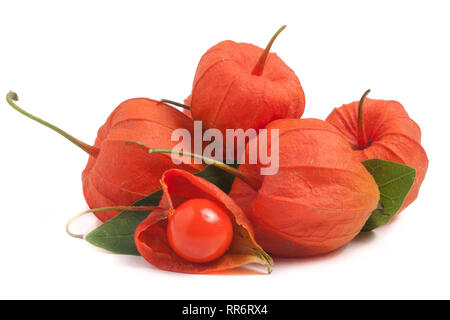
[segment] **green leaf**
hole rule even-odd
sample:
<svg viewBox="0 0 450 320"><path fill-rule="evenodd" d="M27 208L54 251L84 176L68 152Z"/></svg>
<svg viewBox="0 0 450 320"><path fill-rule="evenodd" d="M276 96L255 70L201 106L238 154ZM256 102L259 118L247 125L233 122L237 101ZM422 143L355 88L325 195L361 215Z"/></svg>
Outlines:
<svg viewBox="0 0 450 320"><path fill-rule="evenodd" d="M124 211L112 219L104 223L88 234L85 239L93 245L118 254L139 255L134 242L134 232L137 227L148 215L151 211ZM157 206L159 203L163 193L161 188L150 195L134 203L133 206Z"/></svg>
<svg viewBox="0 0 450 320"><path fill-rule="evenodd" d="M386 224L392 219L402 206L405 198L412 186L415 178L416 172L414 168L395 162L377 159L371 159L362 162L368 171L374 178L379 188L380 194L380 201L377 209L375 209L363 228L362 231L367 232Z"/></svg>
<svg viewBox="0 0 450 320"><path fill-rule="evenodd" d="M134 233L138 225L149 215L150 211L123 211L117 216L101 225L87 235L85 239L93 245L118 254L139 255L134 242ZM213 166L208 166L196 174L194 174L214 184L228 194L234 180L234 176L219 169ZM162 198L162 188L133 204L133 206L157 206Z"/></svg>

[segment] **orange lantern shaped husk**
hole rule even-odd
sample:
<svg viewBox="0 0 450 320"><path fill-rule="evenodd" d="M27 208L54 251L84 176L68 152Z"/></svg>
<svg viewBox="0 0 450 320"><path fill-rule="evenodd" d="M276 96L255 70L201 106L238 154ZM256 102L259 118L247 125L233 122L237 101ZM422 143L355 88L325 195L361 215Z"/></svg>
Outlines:
<svg viewBox="0 0 450 320"><path fill-rule="evenodd" d="M65 131L42 119L29 113L17 105L18 95L11 91L6 96L7 102L17 111L61 135L90 155L87 165L82 174L84 196L90 208L128 206L160 188L159 180L163 172L176 166L173 162L170 155L164 154L149 155L144 149L139 147L136 142L153 147L165 146L170 149L179 143L171 139L172 132L176 129L187 129L192 135L194 125L191 119L176 109L157 101L144 98L131 99L123 102L111 113L106 122L99 130L94 146L89 145L79 140ZM196 172L202 169L202 165L193 165L190 158L180 158L181 163L178 167L191 172ZM117 215L120 211L103 211L94 213L100 220L106 221Z"/></svg>
<svg viewBox="0 0 450 320"><path fill-rule="evenodd" d="M273 120L287 118L299 118L303 114L305 106L305 99L303 90L297 75L274 53L269 53L270 48L276 37L285 27L281 27L271 40L265 50L257 46L246 43L237 43L233 41L223 41L209 49L202 57L198 65L194 79L193 86L189 103L193 119L202 121L205 128L216 128L225 133L227 129L262 129Z"/></svg>
<svg viewBox="0 0 450 320"><path fill-rule="evenodd" d="M135 202L160 188L160 177L166 170L177 167L192 172L196 172L202 169L202 165L194 165L190 159L178 166L172 162L171 155L163 154L154 154L150 155L142 148L130 141L140 142L151 147L161 147L172 148L179 142L171 140L171 135L174 129L184 128L193 133L193 121L181 112L170 106L151 99L141 98L127 100L120 104L111 114L104 125L99 129L98 134L94 147L99 152L89 157L88 163L82 174L84 196L90 208L130 205ZM100 220L106 221L117 215L119 211L106 211L95 213Z"/></svg>
<svg viewBox="0 0 450 320"><path fill-rule="evenodd" d="M236 178L230 195L244 211L254 227L256 239L263 248L271 254L283 257L301 257L322 254L332 251L346 244L358 234L377 205L380 197L377 184L357 158L339 132L328 123L315 119L286 119L272 122L267 126L269 151L271 130L279 129L279 172L273 175L261 176L261 184L257 191ZM258 176L262 165L241 164L239 170L251 176ZM265 138L260 134L258 143Z"/></svg>
<svg viewBox="0 0 450 320"><path fill-rule="evenodd" d="M327 117L326 121L335 127L342 135L354 151L355 156L361 161L375 158L392 161L407 165L416 169L416 178L400 210L401 211L411 204L417 197L428 167L428 159L425 151L421 145L421 131L419 127L409 116L402 105L398 101L378 100L365 98L362 105L363 119L364 126L359 129L359 100L334 109L332 113ZM360 137L364 134L364 138Z"/></svg>

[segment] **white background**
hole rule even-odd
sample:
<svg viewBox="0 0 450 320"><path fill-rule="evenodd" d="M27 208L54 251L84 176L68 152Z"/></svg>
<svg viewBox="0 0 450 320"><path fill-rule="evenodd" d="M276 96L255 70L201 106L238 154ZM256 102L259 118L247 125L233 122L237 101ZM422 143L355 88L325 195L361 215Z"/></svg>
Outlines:
<svg viewBox="0 0 450 320"><path fill-rule="evenodd" d="M326 256L307 259L277 261L272 275L240 270L220 275L198 276L165 272L154 268L141 258L108 254L66 235L64 229L66 220L86 208L81 189L81 174L88 156L61 137L14 111L4 101L0 103L1 136L0 179L1 217L0 228L0 298L220 298L224 299L377 298L450 298L449 202L449 125L450 51L448 35L450 29L448 1L281 1L19 1L1 1L0 8L0 95L13 89L20 95L19 105L65 129L82 140L92 144L98 128L121 101L133 97L167 98L181 101L189 93L197 63L204 52L219 41L227 39L264 46L277 28L284 24L289 25L272 48L299 76L306 95L306 110L304 116L324 119L333 108L358 99L367 88L372 88L371 98L399 100L422 128L424 145L430 160L429 170L418 199L390 225L358 238L344 248ZM88 231L96 225L95 218L85 217L74 226L77 231Z"/></svg>

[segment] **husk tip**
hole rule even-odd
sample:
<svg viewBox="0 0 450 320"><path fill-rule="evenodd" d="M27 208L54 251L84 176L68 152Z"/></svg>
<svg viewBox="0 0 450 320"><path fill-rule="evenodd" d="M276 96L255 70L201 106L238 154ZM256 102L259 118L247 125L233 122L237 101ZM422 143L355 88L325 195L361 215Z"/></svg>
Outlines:
<svg viewBox="0 0 450 320"><path fill-rule="evenodd" d="M260 254L260 257L264 264L267 268L267 274L271 274L273 270L272 268L274 264L274 262L272 258L269 254L264 251Z"/></svg>
<svg viewBox="0 0 450 320"><path fill-rule="evenodd" d="M273 268L272 268L274 263L272 258L269 255L267 258L267 268L268 274L271 274L273 270Z"/></svg>

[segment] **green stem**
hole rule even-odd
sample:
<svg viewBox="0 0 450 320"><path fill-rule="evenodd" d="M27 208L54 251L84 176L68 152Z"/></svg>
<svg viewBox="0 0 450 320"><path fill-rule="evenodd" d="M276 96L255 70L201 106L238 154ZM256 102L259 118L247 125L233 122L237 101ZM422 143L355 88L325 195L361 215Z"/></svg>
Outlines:
<svg viewBox="0 0 450 320"><path fill-rule="evenodd" d="M201 155L196 154L182 151L178 151L170 149L154 148L156 149L149 149L148 153L165 153L178 155L183 156L187 156L203 160L206 164L215 166L216 167L237 177L247 184L255 190L259 190L260 186L260 183L258 179L254 177L244 173L243 172L224 163L211 158L205 157Z"/></svg>
<svg viewBox="0 0 450 320"><path fill-rule="evenodd" d="M114 211L118 210L123 211L150 211L155 209L159 207L151 206L116 206L114 207L107 207L91 209L82 212L78 214L69 220L66 225L66 232L72 237L80 239L84 239L85 235L75 234L70 231L70 227L72 223L80 217L86 214L91 213L114 210Z"/></svg>
<svg viewBox="0 0 450 320"><path fill-rule="evenodd" d="M357 140L359 148L362 149L366 148L368 145L368 140L366 135L363 112L363 107L365 99L370 92L369 88L362 96L359 102L358 113L358 125Z"/></svg>
<svg viewBox="0 0 450 320"><path fill-rule="evenodd" d="M270 52L270 50L274 42L278 36L286 27L286 25L283 25L273 36L267 45L264 51L260 57L252 72L252 75L260 76L263 74L265 63L267 59Z"/></svg>
<svg viewBox="0 0 450 320"><path fill-rule="evenodd" d="M6 96L6 99L9 105L19 112L31 119L49 128L58 133L86 152L93 157L97 157L99 150L97 147L91 146L77 139L66 132L55 126L42 119L31 114L16 105L15 101L18 101L18 95L14 92L10 91Z"/></svg>
<svg viewBox="0 0 450 320"><path fill-rule="evenodd" d="M185 109L188 110L190 110L190 107L184 104L179 103L171 100L165 99L161 99L160 102L163 103L174 105Z"/></svg>

